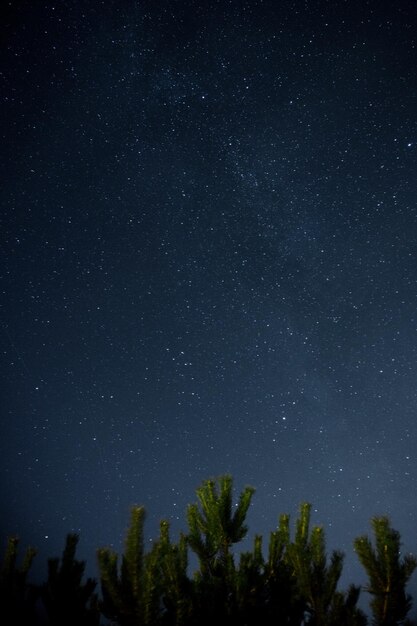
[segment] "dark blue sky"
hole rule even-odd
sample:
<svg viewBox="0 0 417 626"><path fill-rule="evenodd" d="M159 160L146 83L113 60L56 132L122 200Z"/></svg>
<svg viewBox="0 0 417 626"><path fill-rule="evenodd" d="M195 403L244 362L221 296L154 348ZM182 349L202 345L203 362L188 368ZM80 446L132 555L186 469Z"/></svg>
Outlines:
<svg viewBox="0 0 417 626"><path fill-rule="evenodd" d="M146 505L148 533L154 537L160 518L172 519L174 532L185 528L185 509L203 479L228 472L235 476L236 491L248 483L257 488L249 515L250 535L272 531L281 512L295 514L301 501L313 502L314 522L325 525L329 546L346 550L345 581L362 582L363 576L352 548L353 538L368 531L372 515L388 514L408 549L417 553L415 492L416 488L417 318L417 78L416 3L272 1L69 1L8 2L3 6L1 60L2 141L1 226L1 475L2 535L18 532L24 544L39 546L38 568L45 568L46 556L60 555L67 531L80 532L80 553L94 570L95 548L111 543L119 550L133 502Z"/></svg>

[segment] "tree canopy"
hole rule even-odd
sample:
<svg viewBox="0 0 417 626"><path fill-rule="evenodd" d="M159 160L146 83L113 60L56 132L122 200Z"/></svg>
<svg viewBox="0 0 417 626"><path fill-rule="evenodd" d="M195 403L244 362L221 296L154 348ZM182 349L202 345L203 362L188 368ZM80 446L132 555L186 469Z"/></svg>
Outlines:
<svg viewBox="0 0 417 626"><path fill-rule="evenodd" d="M371 518L373 540L366 535L355 538L354 549L369 578L363 589L351 584L345 591L339 588L345 554L338 550L327 553L323 526L311 525L311 503L300 503L297 519L292 522L289 514L281 514L266 543L261 535L255 535L252 548L237 554L236 547L248 534L246 519L256 489L247 485L237 497L233 492L233 479L229 474L205 480L196 490L196 501L188 506L186 512L187 528L175 542L171 539L169 521L161 520L158 536L146 551L144 547L145 508L133 505L122 556L106 546L97 550L99 580L84 579L85 563L76 559L78 535L68 534L61 558L49 559L47 581L41 585L30 584L28 574L37 550L29 547L18 566L18 538L9 538L0 572L0 597L3 607L16 623L34 626L41 623L50 626L97 626L104 620L115 626L206 626L225 621L230 625L263 626L366 626L368 618L357 605L362 590L370 594L371 621L374 626L389 626L412 623L407 618L413 601L406 588L417 565L417 558L410 554L402 554L400 533L391 527L388 517ZM195 554L198 564L195 571L190 571L189 554ZM39 621L39 606L45 616Z"/></svg>

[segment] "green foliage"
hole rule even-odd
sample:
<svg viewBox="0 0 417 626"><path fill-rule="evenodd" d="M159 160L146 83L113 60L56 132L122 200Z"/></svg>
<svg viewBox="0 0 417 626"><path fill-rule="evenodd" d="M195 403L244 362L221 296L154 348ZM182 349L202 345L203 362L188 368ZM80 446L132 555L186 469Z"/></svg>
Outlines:
<svg viewBox="0 0 417 626"><path fill-rule="evenodd" d="M361 589L352 584L345 592L338 589L343 563L343 554L336 550L327 555L324 529L320 526L311 526L311 504L302 502L292 533L289 514L280 515L277 528L271 532L265 554L262 536L256 535L251 549L236 558L233 547L247 535L246 517L255 489L246 486L234 503L232 478L227 475L203 482L196 491L197 501L187 507L188 532L180 535L177 543L171 540L169 522L161 520L159 536L144 549L145 509L139 506L132 507L122 557L109 548L100 548L97 553L101 587L100 602L95 592L96 581L90 579L82 583L86 563L74 559L79 536L68 534L62 558L48 560L48 580L38 588L27 583L27 575L35 554L34 549L28 549L21 566L16 567L18 539L9 539L0 575L1 599L5 612L12 615L8 623L32 626L38 622L33 609L37 599L41 599L47 616L47 626L98 626L102 615L115 626L211 626L217 622L235 626L361 626L367 625L367 617L357 606ZM365 536L356 538L354 547L368 574L369 583L366 589L372 596L373 626L412 625L405 619L412 603L404 589L417 565L417 559L410 555L400 556L400 534L391 528L388 518L372 518L375 545ZM197 570L190 576L188 558L190 548L197 555Z"/></svg>
<svg viewBox="0 0 417 626"><path fill-rule="evenodd" d="M94 593L96 582L89 577L84 584L82 581L85 568L85 562L76 560L75 555L79 538L77 534L68 534L63 552L62 559L55 558L48 561L48 580L41 588L40 593L43 604L47 614L50 626L90 626L98 626L100 617L97 597Z"/></svg>
<svg viewBox="0 0 417 626"><path fill-rule="evenodd" d="M189 505L187 511L187 519L189 528L188 543L199 559L201 571L205 574L214 574L219 571L223 573L230 565L230 550L232 545L242 540L246 535L248 530L245 521L246 516L254 491L252 487L247 486L241 494L234 512L232 514L232 491L233 483L231 475L220 476L217 482L213 480L206 480L196 491L198 503Z"/></svg>
<svg viewBox="0 0 417 626"><path fill-rule="evenodd" d="M265 604L264 587L265 578L264 573L264 561L262 553L262 536L255 536L253 548L253 552L246 552L241 554L239 564L235 572L235 586L234 584L236 612L240 615L245 616L248 624L257 623L253 621L264 613L263 608Z"/></svg>
<svg viewBox="0 0 417 626"><path fill-rule="evenodd" d="M231 548L245 537L248 529L245 523L246 515L255 489L247 486L240 495L237 504L233 508L233 481L231 476L225 475L216 480L206 480L196 491L198 502L188 506L187 515L189 531L187 537L188 544L198 557L199 568L194 577L194 609L199 625L208 624L224 616L230 621L235 618L238 612L237 585L238 578Z"/></svg>
<svg viewBox="0 0 417 626"><path fill-rule="evenodd" d="M360 587L351 584L347 592L342 592L338 591L334 594L330 608L329 607L328 623L337 626L366 626L367 622L367 618L363 611L356 607L359 599L360 591Z"/></svg>
<svg viewBox="0 0 417 626"><path fill-rule="evenodd" d="M158 596L160 609L159 618L161 623L182 626L190 623L192 611L192 584L187 574L188 562L188 550L186 536L181 533L178 544L172 543L169 534L169 523L163 519L160 525L160 535L153 547L149 556L148 567L151 576L158 580ZM156 624L156 620L149 623Z"/></svg>
<svg viewBox="0 0 417 626"><path fill-rule="evenodd" d="M145 589L144 564L143 534L145 515L144 507L134 506L131 511L130 523L125 540L125 552L122 558L122 563L119 573L117 553L108 548L100 548L97 553L102 595L101 610L106 617L122 626L128 626L136 624L140 625L145 623L145 602L149 600L149 591Z"/></svg>
<svg viewBox="0 0 417 626"><path fill-rule="evenodd" d="M364 623L364 616L356 606L360 591L353 586L346 595L337 589L343 566L343 553L334 550L328 559L326 554L324 530L318 526L310 528L311 504L302 503L296 523L294 540L290 536L290 516L281 514L278 527L270 536L267 559L262 554L262 537L255 537L253 551L242 554L237 567L230 547L246 536L247 528L245 524L246 515L254 490L248 487L241 493L235 514L232 514L232 480L230 476L220 477L217 483L213 480L205 481L197 491L198 502L189 506L187 512L189 529L188 542L199 558L199 568L194 577L194 609L200 624L210 624L223 617L228 623L263 624L300 624L307 613L310 623L321 626L332 626L344 621L359 625Z"/></svg>
<svg viewBox="0 0 417 626"><path fill-rule="evenodd" d="M368 576L369 582L366 590L372 595L371 606L373 617L373 623L377 626L392 626L404 622L411 607L411 598L406 592L406 586L417 565L417 559L411 555L405 555L402 559L400 550L401 544L399 531L392 529L388 517L373 517L371 523L374 534L374 547L371 541L366 535L355 538L354 547L360 561Z"/></svg>
<svg viewBox="0 0 417 626"><path fill-rule="evenodd" d="M31 547L27 548L21 565L17 566L18 549L19 541L18 537L9 537L8 540L0 572L0 603L4 614L9 616L9 623L22 624L32 624L34 620L34 616L36 597L35 588L27 583L27 577L37 551Z"/></svg>
<svg viewBox="0 0 417 626"><path fill-rule="evenodd" d="M326 552L324 529L320 526L310 527L311 507L310 503L302 503L295 524L294 539L291 539L290 516L285 514L280 516L278 528L271 536L268 561L266 570L268 574L266 587L271 587L270 596L273 600L272 605L275 615L280 616L284 615L285 619L278 623L299 624L306 618L311 625L328 626L350 624L359 626L367 622L365 616L356 606L360 590L352 586L346 594L337 589L343 566L343 554L339 551L333 551L328 559Z"/></svg>
<svg viewBox="0 0 417 626"><path fill-rule="evenodd" d="M300 623L304 611L305 601L300 595L297 578L295 574L294 566L289 558L290 536L290 515L281 513L277 529L271 532L268 550L268 556L265 566L265 585L268 601L268 615L282 617L278 623Z"/></svg>
<svg viewBox="0 0 417 626"><path fill-rule="evenodd" d="M343 554L339 551L332 551L329 563L326 554L324 529L318 525L310 529L311 504L303 503L300 508L299 515L296 525L295 540L287 543L287 558L292 567L300 597L304 602L307 610L311 611L311 623L318 624L327 624L329 620L330 610L342 571L343 565Z"/></svg>
<svg viewBox="0 0 417 626"><path fill-rule="evenodd" d="M189 617L191 609L191 584L187 575L188 558L186 536L181 536L178 544L173 544L170 539L168 522L163 520L160 525L160 536L153 544L151 550L145 555L143 537L144 531L145 511L143 507L133 507L125 542L125 551L122 557L122 564L119 572L117 554L107 548L98 549L98 562L101 580L102 596L101 610L108 619L122 626L154 626L158 624L171 624L178 626L189 623Z"/></svg>

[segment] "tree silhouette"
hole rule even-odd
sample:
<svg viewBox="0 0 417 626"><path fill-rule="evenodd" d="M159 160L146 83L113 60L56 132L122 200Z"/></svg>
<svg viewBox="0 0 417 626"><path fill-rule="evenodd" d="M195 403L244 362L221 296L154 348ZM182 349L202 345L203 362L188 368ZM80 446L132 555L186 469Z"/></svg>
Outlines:
<svg viewBox="0 0 417 626"><path fill-rule="evenodd" d="M354 621L349 623L363 624L364 614L355 606L359 596L359 589L352 586L347 595L336 590L342 572L344 556L340 550L333 550L329 560L326 553L324 529L320 526L315 526L310 530L311 503L301 503L299 511L299 516L297 520L294 540L290 542L289 516L282 515L280 519L281 532L285 539L287 545L286 558L291 567L295 578L298 598L304 606L304 611L310 624L320 626L327 626L339 624L343 615L349 614L349 618Z"/></svg>
<svg viewBox="0 0 417 626"><path fill-rule="evenodd" d="M406 586L417 565L417 559L411 555L405 555L402 559L400 550L401 544L399 532L393 529L388 518L384 516L371 518L371 524L374 534L375 547L366 535L354 539L354 548L362 565L366 571L369 581L366 590L373 596L370 604L373 616L373 625L378 626L392 626L402 623L405 619L411 607L411 597L406 592Z"/></svg>
<svg viewBox="0 0 417 626"><path fill-rule="evenodd" d="M144 508L136 506L132 508L130 522L125 541L125 551L122 557L121 567L119 572L117 554L108 548L98 549L98 560L101 582L102 595L101 610L106 617L122 626L154 626L158 624L181 626L189 623L191 612L191 600L192 594L191 583L187 575L188 558L186 537L182 534L178 544L171 543L169 532L169 524L166 520L161 521L159 538L153 542L151 550L145 555L143 539L145 512Z"/></svg>
<svg viewBox="0 0 417 626"><path fill-rule="evenodd" d="M50 626L72 626L76 624L80 626L98 626L100 617L98 606L98 599L94 592L97 582L89 577L84 584L82 580L85 568L85 562L76 560L75 555L79 538L78 534L68 534L63 552L62 559L56 558L48 559L48 575L47 582L40 589L40 595L47 614Z"/></svg>
<svg viewBox="0 0 417 626"><path fill-rule="evenodd" d="M187 507L188 533L180 533L177 543L171 540L169 523L165 519L160 522L159 535L144 552L145 509L133 505L120 564L118 554L109 548L100 548L97 553L101 587L101 599L95 594L96 580L83 581L85 563L75 559L78 535L68 534L62 558L48 559L48 580L41 586L28 584L27 576L36 551L30 547L25 553L21 567L17 566L17 538L9 539L0 573L0 603L11 624L33 626L39 622L34 606L37 601L42 601L48 626L99 626L101 616L115 626L211 626L217 622L237 626L365 626L368 618L357 606L361 588L351 585L345 592L338 589L345 555L336 549L327 555L323 527L310 525L311 504L301 503L292 534L289 514L280 514L277 528L271 532L264 555L262 535L256 535L251 549L235 557L234 548L247 534L246 516L255 489L246 486L234 502L232 477L227 475L204 481L196 491L197 501ZM412 625L406 618L412 602L405 588L417 565L417 557L400 554L400 534L391 528L388 517L374 517L371 522L375 537L374 546L366 534L354 540L354 548L368 575L369 583L366 589L372 596L373 626ZM199 561L196 571L190 575L188 557L191 549Z"/></svg>
<svg viewBox="0 0 417 626"><path fill-rule="evenodd" d="M211 479L204 481L196 491L198 502L188 506L187 517L189 531L187 535L188 544L198 557L199 568L194 577L194 608L200 624L207 624L226 616L230 624L237 619L238 610L236 592L236 570L231 547L245 537L248 529L245 523L246 515L255 489L247 485L241 493L237 503L233 508L233 478L229 475L224 475L215 480Z"/></svg>
<svg viewBox="0 0 417 626"><path fill-rule="evenodd" d="M196 491L198 503L188 505L187 518L189 528L188 543L199 558L201 572L213 574L219 571L223 572L228 566L231 554L230 550L232 545L240 541L246 536L248 529L244 522L255 489L248 486L241 493L234 512L232 512L233 479L229 474L218 478L217 482L211 479L204 481Z"/></svg>
<svg viewBox="0 0 417 626"><path fill-rule="evenodd" d="M187 574L188 560L188 551L186 535L181 534L177 544L171 542L169 534L169 523L163 519L160 524L160 537L154 544L147 560L149 570L158 581L160 605L160 620L164 625L183 626L190 623L192 615L193 591L191 582Z"/></svg>
<svg viewBox="0 0 417 626"><path fill-rule="evenodd" d="M145 516L144 507L134 506L131 511L130 523L125 540L125 552L122 558L122 563L119 573L117 553L108 548L100 548L97 553L102 595L101 610L106 617L122 626L140 625L145 623L145 612L151 610L148 600L149 590L145 588L144 556L143 541L143 531Z"/></svg>
<svg viewBox="0 0 417 626"><path fill-rule="evenodd" d="M35 587L27 583L27 577L37 550L31 547L27 548L21 566L17 566L18 549L19 541L18 537L9 537L8 539L0 574L0 605L4 614L14 621L13 623L25 625L32 625L35 621L35 606L37 595Z"/></svg>

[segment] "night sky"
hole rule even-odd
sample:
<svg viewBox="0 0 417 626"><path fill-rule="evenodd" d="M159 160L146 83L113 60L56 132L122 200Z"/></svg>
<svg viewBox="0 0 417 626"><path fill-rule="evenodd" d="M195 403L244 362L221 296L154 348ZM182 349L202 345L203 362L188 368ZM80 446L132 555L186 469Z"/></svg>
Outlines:
<svg viewBox="0 0 417 626"><path fill-rule="evenodd" d="M1 133L2 137L1 210L1 536L19 533L22 549L30 543L41 550L33 567L46 572L46 557L61 555L67 532L80 532L79 554L94 571L96 548L108 544L121 551L131 504L143 504L147 511L146 531L154 538L161 518L171 519L173 536L186 528L185 510L204 478L232 473L237 494L248 483L256 488L248 518L248 546L256 532L268 536L280 513L289 512L294 522L300 502L313 503L313 523L325 526L328 547L346 551L343 581L361 583L365 578L352 546L353 537L370 532L369 518L387 513L408 550L417 553L416 494L417 394L417 6L415 2L259 0L157 0L3 2L1 26Z"/></svg>

